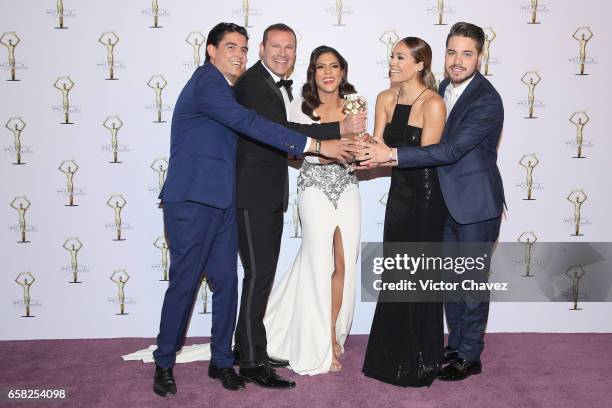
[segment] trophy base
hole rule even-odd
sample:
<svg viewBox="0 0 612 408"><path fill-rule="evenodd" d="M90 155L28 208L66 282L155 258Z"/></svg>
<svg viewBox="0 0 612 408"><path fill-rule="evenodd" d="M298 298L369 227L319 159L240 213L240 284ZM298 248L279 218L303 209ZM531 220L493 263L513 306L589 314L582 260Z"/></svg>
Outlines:
<svg viewBox="0 0 612 408"><path fill-rule="evenodd" d="M437 26L445 26L449 24L443 23L440 24L436 23L432 25Z"/></svg>
<svg viewBox="0 0 612 408"><path fill-rule="evenodd" d="M61 125L72 125L75 123L73 122L60 122Z"/></svg>
<svg viewBox="0 0 612 408"><path fill-rule="evenodd" d="M63 206L71 207L75 207L80 205L77 204L67 204Z"/></svg>
<svg viewBox="0 0 612 408"><path fill-rule="evenodd" d="M124 241L127 239L123 238L119 238L121 239L113 239L113 241Z"/></svg>
<svg viewBox="0 0 612 408"><path fill-rule="evenodd" d="M169 279L161 279L158 281L163 282L169 282Z"/></svg>
<svg viewBox="0 0 612 408"><path fill-rule="evenodd" d="M22 163L11 163L14 165L23 165L28 164L24 162L20 162Z"/></svg>
<svg viewBox="0 0 612 408"><path fill-rule="evenodd" d="M290 238L303 238L300 236L290 236Z"/></svg>
<svg viewBox="0 0 612 408"><path fill-rule="evenodd" d="M149 28L154 29L164 28L162 27L164 26L149 26Z"/></svg>
<svg viewBox="0 0 612 408"><path fill-rule="evenodd" d="M124 162L121 161L109 161L108 163L115 164L119 164Z"/></svg>
<svg viewBox="0 0 612 408"><path fill-rule="evenodd" d="M207 315L212 313L210 312L199 312L199 314Z"/></svg>
<svg viewBox="0 0 612 408"><path fill-rule="evenodd" d="M580 233L578 234L572 234L569 236L584 236L584 234Z"/></svg>
<svg viewBox="0 0 612 408"><path fill-rule="evenodd" d="M578 311L583 309L581 308L571 308L567 310L574 311Z"/></svg>
<svg viewBox="0 0 612 408"><path fill-rule="evenodd" d="M535 275L522 275L521 277L531 278L535 277Z"/></svg>
<svg viewBox="0 0 612 408"><path fill-rule="evenodd" d="M161 121L152 121L152 123L164 123L168 122L163 120Z"/></svg>
<svg viewBox="0 0 612 408"><path fill-rule="evenodd" d="M572 158L582 159L587 158L586 156L572 156Z"/></svg>
<svg viewBox="0 0 612 408"><path fill-rule="evenodd" d="M30 316L26 315L22 315L21 317L29 318L34 317L36 316L33 315L28 315Z"/></svg>
<svg viewBox="0 0 612 408"><path fill-rule="evenodd" d="M588 76L591 74L585 73L584 73L580 74L582 73L578 73L574 75L579 76Z"/></svg>
<svg viewBox="0 0 612 408"><path fill-rule="evenodd" d="M22 80L17 79L8 79L5 81L10 82L18 82Z"/></svg>
<svg viewBox="0 0 612 408"><path fill-rule="evenodd" d="M125 315L129 315L129 313L116 313L115 315L121 316Z"/></svg>
<svg viewBox="0 0 612 408"><path fill-rule="evenodd" d="M110 81L114 81L120 79L118 78L107 78L104 80Z"/></svg>
<svg viewBox="0 0 612 408"><path fill-rule="evenodd" d="M526 24L533 25L537 25L542 23L539 22L529 22Z"/></svg>
<svg viewBox="0 0 612 408"><path fill-rule="evenodd" d="M525 198L521 200L528 201L534 201L537 199L533 198Z"/></svg>
<svg viewBox="0 0 612 408"><path fill-rule="evenodd" d="M491 77L494 75L492 74L483 74L483 76L487 77Z"/></svg>
<svg viewBox="0 0 612 408"><path fill-rule="evenodd" d="M523 118L526 119L536 119L539 117L533 116L529 117L529 116Z"/></svg>
<svg viewBox="0 0 612 408"><path fill-rule="evenodd" d="M68 27L54 27L54 29L64 30L70 28Z"/></svg>
<svg viewBox="0 0 612 408"><path fill-rule="evenodd" d="M23 244L32 242L28 240L25 241L17 241L17 243L22 243Z"/></svg>
<svg viewBox="0 0 612 408"><path fill-rule="evenodd" d="M67 283L74 284L79 284L83 282L79 281L70 281Z"/></svg>

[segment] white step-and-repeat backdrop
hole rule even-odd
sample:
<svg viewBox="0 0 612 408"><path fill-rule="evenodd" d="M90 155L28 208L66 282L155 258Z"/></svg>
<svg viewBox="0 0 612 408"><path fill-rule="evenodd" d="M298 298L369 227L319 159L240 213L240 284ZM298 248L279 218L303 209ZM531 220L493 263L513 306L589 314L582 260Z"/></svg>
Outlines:
<svg viewBox="0 0 612 408"><path fill-rule="evenodd" d="M506 117L499 158L509 209L503 221L500 241L515 241L524 232L532 232L540 242L611 241L610 141L608 127L610 84L609 16L612 8L606 1L385 0L381 1L181 0L30 1L2 0L0 19L0 147L0 243L2 262L0 293L0 339L73 338L154 336L157 332L168 261L157 195L167 167L171 118L176 97L196 66L204 61L204 38L213 25L224 20L248 26L250 37L249 65L257 61L257 47L266 26L280 21L290 25L298 32L298 57L293 79L300 90L311 49L323 43L337 48L349 62L349 79L373 106L377 93L388 87L387 58L389 43L405 36L418 36L429 42L434 52L434 70L442 77L445 38L453 22L468 21L487 28L488 63L481 68L503 97ZM581 311L570 311L568 303L493 303L488 331L612 331L610 303L584 303ZM381 241L388 177L360 182L363 210L362 241ZM294 205L288 210L277 279L284 274L301 242ZM211 314L204 314L204 292L195 305L189 335L209 335ZM368 333L374 307L372 303L357 303L352 333ZM574 213L579 204L581 215L579 235L575 236ZM297 171L292 170L291 200L295 200ZM532 189L526 187L528 171L532 174Z"/></svg>

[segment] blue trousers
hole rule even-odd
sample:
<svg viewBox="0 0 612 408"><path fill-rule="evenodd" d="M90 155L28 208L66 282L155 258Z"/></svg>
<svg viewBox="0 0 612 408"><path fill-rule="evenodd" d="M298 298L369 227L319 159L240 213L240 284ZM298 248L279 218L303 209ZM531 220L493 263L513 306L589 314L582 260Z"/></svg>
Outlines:
<svg viewBox="0 0 612 408"><path fill-rule="evenodd" d="M160 330L157 340L157 348L153 354L157 365L166 368L171 367L175 364L176 353L183 345L185 334L199 287L202 274L206 273L213 292L212 297L211 362L220 368L231 367L234 359L231 349L232 335L235 327L237 304L237 232L235 207L233 203L226 209L220 209L194 202L188 201L179 203L164 203L164 222L170 255L169 286L165 294L161 315Z"/></svg>
<svg viewBox="0 0 612 408"><path fill-rule="evenodd" d="M456 299L452 298L445 298L444 308L449 331L448 346L458 351L459 357L467 360L474 361L480 360L480 356L484 347L484 336L489 310L489 302L481 298L472 298L468 295ZM489 259L492 248L499 235L501 217L491 219L471 224L459 224L449 215L445 226L444 237L444 243L451 243L471 242L480 243L491 243L491 245L485 245Z"/></svg>

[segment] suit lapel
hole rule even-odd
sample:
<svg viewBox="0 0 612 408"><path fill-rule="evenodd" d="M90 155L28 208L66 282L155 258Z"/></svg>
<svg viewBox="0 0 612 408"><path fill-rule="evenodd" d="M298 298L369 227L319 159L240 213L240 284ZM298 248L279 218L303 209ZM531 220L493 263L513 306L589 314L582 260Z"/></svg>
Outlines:
<svg viewBox="0 0 612 408"><path fill-rule="evenodd" d="M452 120L464 110L470 104L472 94L476 91L480 85L483 78L481 74L477 70L474 77L472 80L455 103L451 111L447 120L447 123L451 123Z"/></svg>
<svg viewBox="0 0 612 408"><path fill-rule="evenodd" d="M276 85L276 83L273 78L260 60L256 64L260 74L265 78L265 82L268 87L276 94L284 106L284 100L282 94L280 90Z"/></svg>

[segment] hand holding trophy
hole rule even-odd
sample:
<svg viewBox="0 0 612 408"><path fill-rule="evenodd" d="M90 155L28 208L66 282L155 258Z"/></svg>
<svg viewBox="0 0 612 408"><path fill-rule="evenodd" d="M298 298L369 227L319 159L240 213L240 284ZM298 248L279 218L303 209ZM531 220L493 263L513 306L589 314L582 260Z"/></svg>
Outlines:
<svg viewBox="0 0 612 408"><path fill-rule="evenodd" d="M350 94L344 96L343 112L348 115L356 115L362 112L367 113L367 103L366 99L362 96L356 93ZM359 132L354 135L354 140L359 142L364 140L366 133L364 132ZM349 171L353 171L352 166L358 164L353 156L353 160L345 166Z"/></svg>

